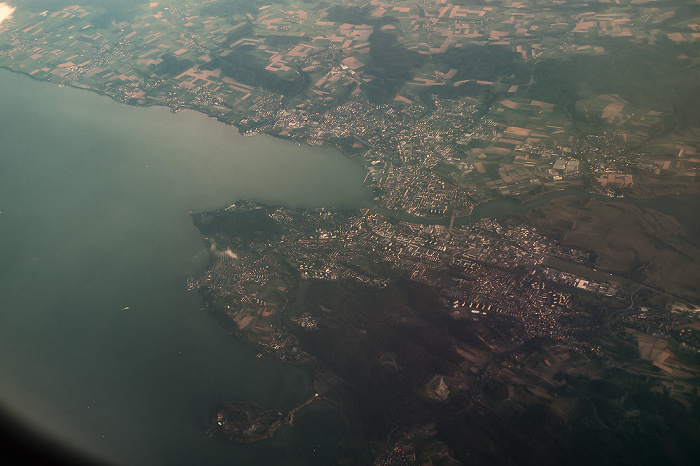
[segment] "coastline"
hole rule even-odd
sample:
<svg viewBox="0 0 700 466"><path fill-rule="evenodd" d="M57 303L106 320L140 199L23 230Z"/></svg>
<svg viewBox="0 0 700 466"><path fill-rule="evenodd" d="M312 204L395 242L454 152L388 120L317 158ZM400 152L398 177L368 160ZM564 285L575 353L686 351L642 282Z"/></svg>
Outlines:
<svg viewBox="0 0 700 466"><path fill-rule="evenodd" d="M633 199L641 201L669 195L674 195L678 196L687 195L693 196L695 193L678 191L672 192L663 192L646 195L636 190L628 190L619 197L588 191L578 187L566 186L538 193L525 199L510 197L492 197L480 202L471 204L469 214L454 216L457 226L468 222L475 211L492 202L511 202L522 205L537 201L543 197L566 191L576 191L583 195L601 196L601 198L616 199ZM87 85L82 85L74 81L64 82L57 82L46 79L41 79L23 71L14 69L6 65L0 65L0 68L15 74L26 76L38 82L43 82L61 86L67 86L77 90L88 91L110 99L117 103L137 107L164 107L175 113L184 110L190 110L204 115L236 129L239 135L248 136L247 131L242 131L241 127L230 120L218 115L204 107L173 107L149 98L145 103L138 103L120 100L106 92L102 92ZM400 215L414 219L413 223L436 224L448 224L451 217L422 217L381 207L387 212L394 212ZM253 135L263 135L287 142L300 144L302 143L308 147L316 147L320 145L311 145L305 140L299 141L268 131L260 131ZM348 159L355 160L356 158L349 154L341 147L335 144L323 144L319 146L336 150ZM364 186L372 187L366 183L370 173L365 164L360 164L365 172ZM381 206L375 203L374 209Z"/></svg>

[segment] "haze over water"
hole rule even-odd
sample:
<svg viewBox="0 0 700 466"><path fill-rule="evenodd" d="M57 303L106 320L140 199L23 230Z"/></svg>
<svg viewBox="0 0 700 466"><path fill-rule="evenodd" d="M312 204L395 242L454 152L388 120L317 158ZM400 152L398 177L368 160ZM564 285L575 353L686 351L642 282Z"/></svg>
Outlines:
<svg viewBox="0 0 700 466"><path fill-rule="evenodd" d="M281 429L273 439L253 445L231 445L205 437L204 426L211 405L221 401L255 401L270 409L289 410L309 396L309 382L302 370L264 358L255 359L255 352L229 336L203 311L195 295L185 292L185 279L202 271L208 260L198 231L193 226L188 212L222 208L241 198L293 206L369 206L371 195L362 185L364 169L335 151L305 147L267 137L244 138L231 128L196 112L170 113L166 108L132 108L88 92L42 83L2 70L0 98L0 403L38 428L112 460L132 464L215 464L234 461L244 464L307 463L330 458L343 424L328 410L312 407L298 418L298 427Z"/></svg>

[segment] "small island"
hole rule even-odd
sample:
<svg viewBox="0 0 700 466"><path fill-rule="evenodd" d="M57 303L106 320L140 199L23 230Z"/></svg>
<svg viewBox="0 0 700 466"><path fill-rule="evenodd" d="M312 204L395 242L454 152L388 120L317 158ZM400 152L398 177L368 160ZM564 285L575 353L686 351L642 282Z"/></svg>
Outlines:
<svg viewBox="0 0 700 466"><path fill-rule="evenodd" d="M295 413L318 398L317 395L308 399L301 405L285 414L281 412L272 410L266 410L256 403L240 402L219 405L215 408L212 418L212 423L208 431L209 436L219 433L227 440L238 443L250 443L260 441L271 437L279 427L292 425Z"/></svg>

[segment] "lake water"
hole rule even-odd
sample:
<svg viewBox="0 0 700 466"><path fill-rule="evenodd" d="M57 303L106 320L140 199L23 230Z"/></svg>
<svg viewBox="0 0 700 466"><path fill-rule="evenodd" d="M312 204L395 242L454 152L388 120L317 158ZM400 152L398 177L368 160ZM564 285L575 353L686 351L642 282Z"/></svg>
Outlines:
<svg viewBox="0 0 700 466"><path fill-rule="evenodd" d="M41 432L113 462L133 464L311 464L330 460L343 427L339 417L326 407L312 405L297 416L303 426L280 429L272 439L251 445L229 444L206 436L204 425L211 406L220 401L255 401L270 409L289 410L311 394L307 375L298 368L255 356L256 352L230 337L203 311L196 296L185 291L185 279L202 271L208 258L188 212L224 207L240 198L305 207L353 207L370 205L371 193L363 187L364 169L334 150L309 148L263 136L245 138L229 127L196 112L171 113L166 109L129 107L93 93L54 86L0 69L0 353L0 399L3 407Z"/></svg>
<svg viewBox="0 0 700 466"><path fill-rule="evenodd" d="M372 194L362 186L364 169L334 150L305 147L263 136L244 138L233 129L196 112L171 113L166 109L128 107L92 93L51 85L0 69L0 347L0 405L37 430L108 461L126 464L320 464L332 462L343 427L341 419L324 405L312 405L298 414L296 426L280 429L272 439L249 445L230 444L205 436L205 424L211 406L222 401L254 401L270 409L289 410L310 396L308 376L298 368L255 356L256 352L230 337L202 310L196 295L185 292L185 279L202 271L208 259L198 232L193 226L188 212L221 208L241 198L304 207L369 207ZM688 238L700 239L700 222L692 215L698 196L669 197L633 202L673 214L683 223ZM457 221L465 224L481 218L522 214L558 196L580 192L566 190L523 205L502 199L476 207L471 217Z"/></svg>

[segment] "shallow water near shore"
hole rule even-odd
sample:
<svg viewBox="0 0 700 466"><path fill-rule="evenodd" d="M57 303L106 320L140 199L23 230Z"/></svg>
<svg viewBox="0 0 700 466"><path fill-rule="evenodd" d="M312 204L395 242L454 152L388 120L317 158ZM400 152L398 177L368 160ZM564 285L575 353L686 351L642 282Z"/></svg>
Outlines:
<svg viewBox="0 0 700 466"><path fill-rule="evenodd" d="M0 69L0 279L0 404L34 429L111 462L134 464L311 464L331 458L343 424L331 408L310 406L303 419L316 429L289 427L270 440L250 445L231 445L205 435L210 406L223 401L254 401L269 409L290 410L310 396L309 376L300 369L265 358L257 359L255 350L228 336L202 309L196 295L186 292L185 279L204 270L208 257L188 212L222 208L241 198L304 207L369 207L372 194L362 186L363 168L334 150L304 147L265 136L243 137L234 129L196 112L186 111L174 115L163 107L133 108L89 92L55 86Z"/></svg>

